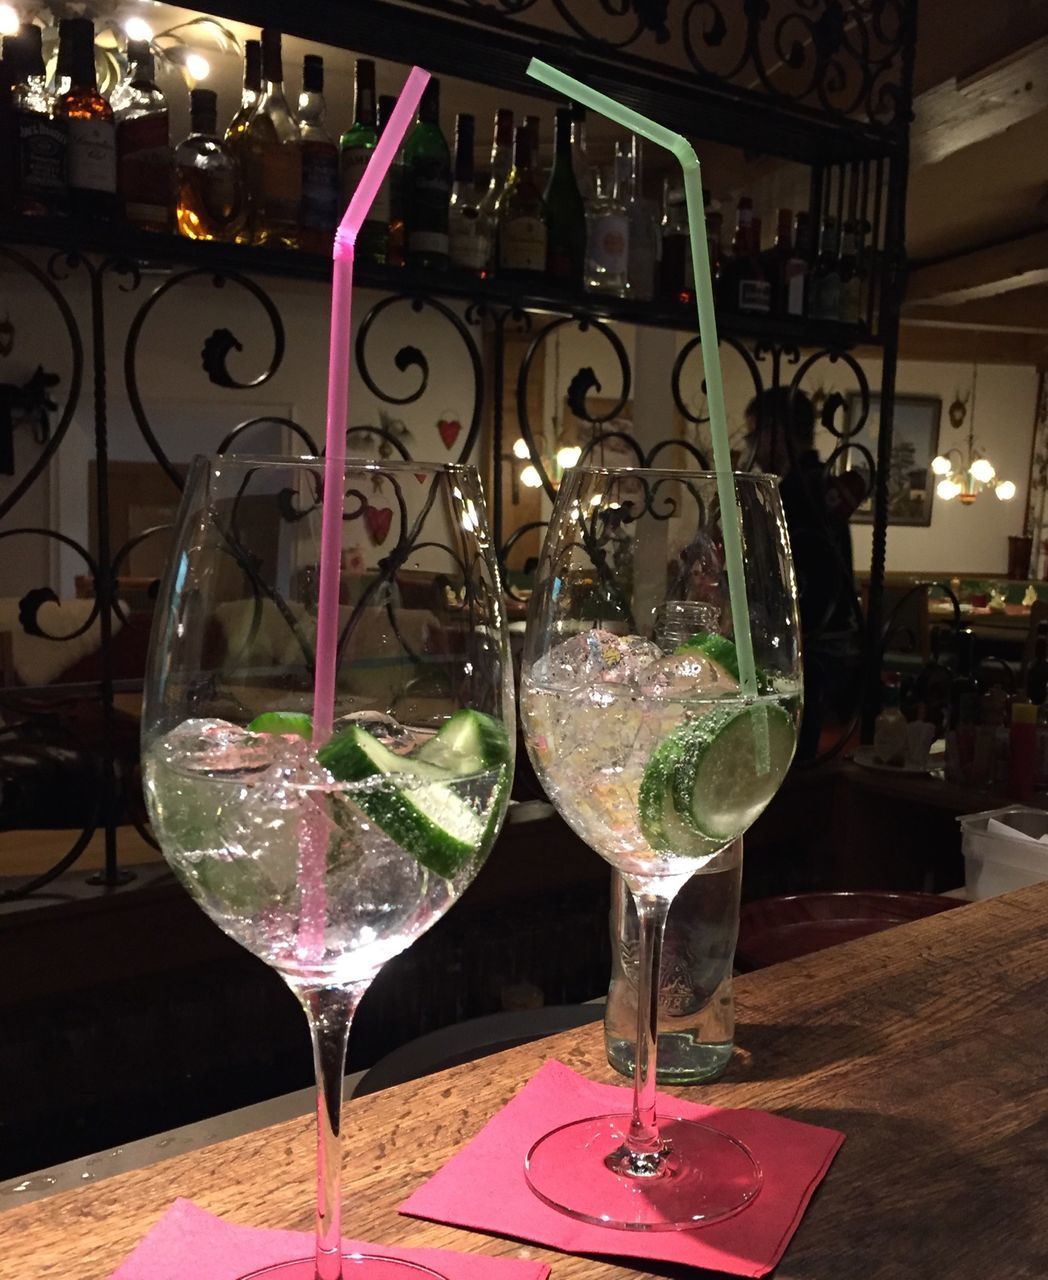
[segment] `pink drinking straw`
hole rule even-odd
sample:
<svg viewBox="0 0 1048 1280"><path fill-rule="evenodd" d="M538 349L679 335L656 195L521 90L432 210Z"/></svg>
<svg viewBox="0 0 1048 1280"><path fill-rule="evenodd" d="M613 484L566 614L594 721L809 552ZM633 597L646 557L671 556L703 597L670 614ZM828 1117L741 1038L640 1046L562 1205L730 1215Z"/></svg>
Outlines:
<svg viewBox="0 0 1048 1280"><path fill-rule="evenodd" d="M324 481L321 536L312 741L318 746L330 737L333 724L339 624L339 606L350 357L352 292L355 240L417 109L431 73L413 66L334 237ZM305 959L320 960L324 952L326 837L326 824L307 821L303 834L299 870L301 893L299 948Z"/></svg>

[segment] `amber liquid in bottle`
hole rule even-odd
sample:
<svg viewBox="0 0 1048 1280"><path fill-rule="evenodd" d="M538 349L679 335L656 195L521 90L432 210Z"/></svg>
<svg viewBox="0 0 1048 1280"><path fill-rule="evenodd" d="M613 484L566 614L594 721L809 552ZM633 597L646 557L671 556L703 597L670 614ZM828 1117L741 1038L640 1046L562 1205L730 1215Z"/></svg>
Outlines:
<svg viewBox="0 0 1048 1280"><path fill-rule="evenodd" d="M226 145L239 166L241 183L246 184L246 175L248 167L247 148L247 127L261 96L262 62L261 42L248 39L245 43L245 65L241 104L231 119L224 136ZM245 185L243 194L243 214L235 239L237 243L251 243L253 238L253 212Z"/></svg>
<svg viewBox="0 0 1048 1280"><path fill-rule="evenodd" d="M76 216L94 220L108 220L117 212L117 173L114 119L110 105L98 91L95 71L93 26L90 19L77 18L63 20L62 37L71 43L69 55L70 85L55 103L55 118L67 120L69 129L68 170L70 211Z"/></svg>
<svg viewBox="0 0 1048 1280"><path fill-rule="evenodd" d="M262 33L263 81L261 96L246 128L246 180L250 203L254 244L268 246L299 247L302 176L301 138L284 95L282 80L281 37L278 31L267 27Z"/></svg>
<svg viewBox="0 0 1048 1280"><path fill-rule="evenodd" d="M210 90L194 89L191 94L191 132L175 151L176 191L176 220L179 233L191 239L230 241L236 239L244 218L244 200L239 166L228 145L216 136L216 94Z"/></svg>

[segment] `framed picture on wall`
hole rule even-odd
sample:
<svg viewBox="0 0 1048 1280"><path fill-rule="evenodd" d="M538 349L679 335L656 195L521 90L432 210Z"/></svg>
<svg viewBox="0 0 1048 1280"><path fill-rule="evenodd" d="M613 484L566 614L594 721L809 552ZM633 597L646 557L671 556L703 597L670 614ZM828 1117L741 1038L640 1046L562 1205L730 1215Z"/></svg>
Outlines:
<svg viewBox="0 0 1048 1280"><path fill-rule="evenodd" d="M931 523L935 480L930 465L937 452L942 401L936 396L896 395L892 446L888 480L888 525L927 526ZM850 442L865 447L876 460L880 422L880 395L871 394L868 420ZM854 511L851 520L856 523L873 523L873 495ZM862 452L852 448L847 457L847 467L869 474L869 462ZM848 427L861 416L861 398L857 392L848 396Z"/></svg>

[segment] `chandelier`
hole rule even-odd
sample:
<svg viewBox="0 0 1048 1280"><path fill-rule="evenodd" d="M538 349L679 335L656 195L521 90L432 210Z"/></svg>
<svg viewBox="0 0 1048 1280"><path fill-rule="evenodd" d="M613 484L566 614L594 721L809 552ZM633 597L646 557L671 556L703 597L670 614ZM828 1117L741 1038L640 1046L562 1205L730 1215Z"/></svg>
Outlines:
<svg viewBox="0 0 1048 1280"><path fill-rule="evenodd" d="M959 500L962 505L972 505L982 491L992 490L999 501L1009 501L1016 495L1016 486L1012 480L999 478L992 463L975 445L974 432L976 376L977 372L973 366L972 385L969 395L971 408L966 449L952 448L932 459L931 470L938 479L936 494L945 501ZM951 425L955 430L961 427L967 414L967 398L963 401L958 393L948 410Z"/></svg>

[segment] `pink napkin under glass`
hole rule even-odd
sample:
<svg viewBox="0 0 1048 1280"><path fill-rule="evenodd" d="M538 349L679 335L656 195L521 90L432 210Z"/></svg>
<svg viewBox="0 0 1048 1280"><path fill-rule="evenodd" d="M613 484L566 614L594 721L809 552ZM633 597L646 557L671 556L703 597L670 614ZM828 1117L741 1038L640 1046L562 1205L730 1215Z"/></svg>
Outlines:
<svg viewBox="0 0 1048 1280"><path fill-rule="evenodd" d="M749 1109L724 1109L659 1095L660 1114L699 1120L742 1141L756 1157L765 1178L756 1199L731 1218L685 1231L634 1232L605 1228L578 1221L546 1205L527 1187L523 1159L534 1142L549 1130L585 1116L631 1111L631 1089L589 1081L560 1063L550 1060L474 1138L399 1208L402 1213L439 1222L531 1241L569 1253L619 1256L682 1264L749 1277L764 1277L779 1262L811 1198L845 1138L840 1132ZM565 1183L576 1176L570 1167L563 1169Z"/></svg>
<svg viewBox="0 0 1048 1280"><path fill-rule="evenodd" d="M312 1255L314 1240L309 1233L246 1227L223 1221L183 1198L173 1204L111 1276L111 1280L238 1280L255 1270ZM454 1280L547 1280L550 1268L540 1263L427 1248L403 1248L344 1240L345 1253L357 1251L413 1262Z"/></svg>

